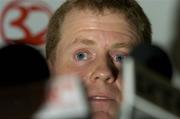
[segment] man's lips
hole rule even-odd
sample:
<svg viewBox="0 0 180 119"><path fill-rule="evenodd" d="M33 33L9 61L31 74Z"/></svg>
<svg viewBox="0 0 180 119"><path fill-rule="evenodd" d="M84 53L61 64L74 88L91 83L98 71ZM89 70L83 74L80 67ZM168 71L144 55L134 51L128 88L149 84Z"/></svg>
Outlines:
<svg viewBox="0 0 180 119"><path fill-rule="evenodd" d="M91 101L94 100L115 100L113 98L102 96L92 96L90 97L87 98Z"/></svg>
<svg viewBox="0 0 180 119"><path fill-rule="evenodd" d="M100 92L94 91L90 93L89 92L88 99L89 103L92 110L92 113L101 112L106 112L106 114L111 106L113 109L116 104L117 106L117 102L115 97L112 92L111 94L110 91L102 91Z"/></svg>
<svg viewBox="0 0 180 119"><path fill-rule="evenodd" d="M112 95L108 94L93 94L89 96L88 95L88 99L90 102L99 101L115 101L115 99Z"/></svg>
<svg viewBox="0 0 180 119"><path fill-rule="evenodd" d="M94 96L90 96L89 95L88 100L93 112L100 111L105 111L109 108L107 107L111 107L116 104L115 98L114 98L110 96L109 96L105 95L107 96L103 95L92 95Z"/></svg>

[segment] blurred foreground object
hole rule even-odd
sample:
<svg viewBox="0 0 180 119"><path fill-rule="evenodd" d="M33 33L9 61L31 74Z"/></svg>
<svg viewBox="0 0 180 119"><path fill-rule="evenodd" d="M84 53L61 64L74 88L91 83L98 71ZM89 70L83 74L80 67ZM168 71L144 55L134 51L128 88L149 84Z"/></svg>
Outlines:
<svg viewBox="0 0 180 119"><path fill-rule="evenodd" d="M44 88L46 84L46 82L50 75L47 63L43 56L35 49L29 46L25 45L19 45L15 44L13 45L9 45L4 47L0 49L0 118L3 119L27 119L31 118L32 115L37 109L43 101L44 99Z"/></svg>
<svg viewBox="0 0 180 119"><path fill-rule="evenodd" d="M179 72L180 74L180 1L178 1L177 8L177 14L176 12L177 16L176 20L175 23L176 21L175 26L175 36L171 49L171 53L173 58L173 62L175 67Z"/></svg>
<svg viewBox="0 0 180 119"><path fill-rule="evenodd" d="M179 39L178 39L174 42L172 54L173 54L173 57L174 65L179 72L180 72L180 36L178 37ZM180 32L178 33L180 34Z"/></svg>
<svg viewBox="0 0 180 119"><path fill-rule="evenodd" d="M13 85L20 85L24 83L28 83L34 81L38 81L43 80L49 77L49 71L48 66L45 59L44 58L40 53L39 51L35 49L30 46L26 45L20 45L16 44L14 45L9 45L4 47L0 49L0 73L1 81L0 86Z"/></svg>
<svg viewBox="0 0 180 119"><path fill-rule="evenodd" d="M170 65L166 65L166 63L161 63L163 62L167 62L167 64L171 64L168 58L166 59L163 58L163 52L161 49L155 46L146 45L142 45L138 47L132 52L131 56L124 60L123 65L123 70L124 88L123 93L124 99L121 107L120 114L120 119L179 119L180 117L180 91L174 87L173 86L170 82L171 78L169 74L163 73L161 73L165 71L172 72L170 67L172 67ZM159 64L160 65L164 64L163 68L159 67L161 71L157 71L155 70L159 68L153 67ZM147 53L146 56L150 56L150 57L144 61L142 60L144 55L142 52ZM150 66L146 64L147 62L148 61L158 61L154 64L153 63ZM160 60L151 60L154 59L160 59L158 58L162 57L162 59ZM149 55L152 53L153 54L154 51L154 55ZM156 49L155 51L152 49ZM160 54L156 53L159 52Z"/></svg>
<svg viewBox="0 0 180 119"><path fill-rule="evenodd" d="M49 86L48 87L47 96L46 100L42 106L40 106L39 110L34 114L33 119L89 119L90 117L90 108L88 103L88 99L87 99L85 87L83 85L81 81L78 76L73 75L69 75L67 76L60 76L50 80Z"/></svg>
<svg viewBox="0 0 180 119"><path fill-rule="evenodd" d="M168 56L166 52L159 47L155 45L146 44L142 44L133 49L130 55L131 55L135 61L138 67L138 63L140 65L142 65L154 73L158 75L160 75L164 77L170 82L173 76L173 69L172 64L169 57Z"/></svg>

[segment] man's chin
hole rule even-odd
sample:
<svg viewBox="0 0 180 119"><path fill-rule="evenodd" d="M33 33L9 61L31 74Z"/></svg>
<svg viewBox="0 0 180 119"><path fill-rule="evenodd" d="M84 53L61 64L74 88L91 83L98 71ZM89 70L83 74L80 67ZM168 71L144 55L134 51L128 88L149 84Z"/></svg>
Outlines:
<svg viewBox="0 0 180 119"><path fill-rule="evenodd" d="M101 111L96 111L98 112L93 112L92 115L92 119L116 119L112 117L113 116L109 114L109 113Z"/></svg>

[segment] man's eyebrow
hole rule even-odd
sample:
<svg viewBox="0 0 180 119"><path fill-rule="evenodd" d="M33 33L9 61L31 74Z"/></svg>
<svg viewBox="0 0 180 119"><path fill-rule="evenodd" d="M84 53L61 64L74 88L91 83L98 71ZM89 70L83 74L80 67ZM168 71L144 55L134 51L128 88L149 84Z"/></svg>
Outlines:
<svg viewBox="0 0 180 119"><path fill-rule="evenodd" d="M87 45L95 45L95 42L93 40L82 38L78 38L74 40L72 44L81 43Z"/></svg>
<svg viewBox="0 0 180 119"><path fill-rule="evenodd" d="M129 43L116 43L112 45L112 48L115 49L125 47L126 48L130 48L131 46L131 44Z"/></svg>

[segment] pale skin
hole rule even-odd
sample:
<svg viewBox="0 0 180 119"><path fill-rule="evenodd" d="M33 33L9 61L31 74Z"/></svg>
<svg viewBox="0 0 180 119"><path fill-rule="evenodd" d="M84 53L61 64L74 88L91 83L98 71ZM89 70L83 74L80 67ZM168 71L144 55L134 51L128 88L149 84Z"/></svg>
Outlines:
<svg viewBox="0 0 180 119"><path fill-rule="evenodd" d="M61 39L57 46L56 53L56 57L53 64L51 62L50 65L55 76L56 75L77 74L81 79L87 89L87 93L90 105L92 109L92 119L116 119L117 117L118 110L121 104L122 98L122 81L121 71L122 61L124 57L128 54L132 47L135 42L136 37L135 33L129 25L123 14L115 13L110 12L109 10L105 10L104 14L98 14L88 10L78 11L80 10L71 10L65 18L60 32L62 33Z"/></svg>

